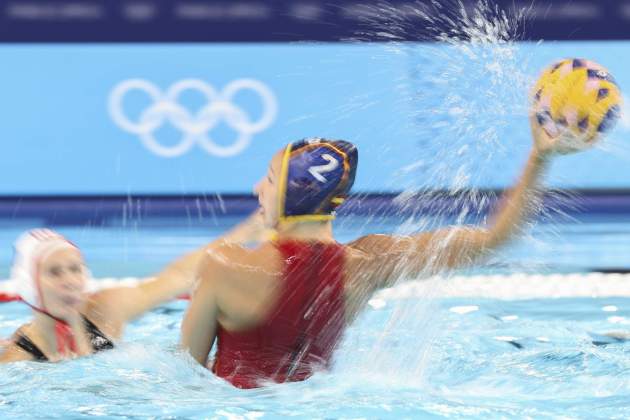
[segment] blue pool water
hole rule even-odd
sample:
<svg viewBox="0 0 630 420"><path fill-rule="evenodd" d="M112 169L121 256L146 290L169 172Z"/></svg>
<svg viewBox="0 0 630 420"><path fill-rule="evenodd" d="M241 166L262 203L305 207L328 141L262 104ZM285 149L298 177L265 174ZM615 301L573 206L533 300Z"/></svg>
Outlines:
<svg viewBox="0 0 630 420"><path fill-rule="evenodd" d="M630 343L593 344L603 332L630 330L630 300L621 298L506 301L482 299L425 299L388 300L383 307L368 307L350 329L337 353L333 371L318 374L304 383L276 385L261 390L239 391L219 380L177 351L180 322L187 303L179 300L151 312L128 326L124 343L115 350L84 359L54 364L22 363L0 366L0 418L80 418L94 416L105 418L388 418L630 418ZM530 235L496 255L479 270L487 272L554 272L587 271L594 267L627 267L630 242L630 225L627 220L589 219L581 223L539 224ZM212 239L234 220L226 219L204 227L175 227L160 223L92 229L66 228L61 230L81 246L96 277L149 275L175 256ZM6 337L30 317L29 310L18 302L0 305L0 337ZM375 225L355 218L340 221L338 233L342 240L353 239L359 232L394 230L395 219ZM3 277L8 273L11 242L24 227L13 225L0 229L0 261Z"/></svg>
<svg viewBox="0 0 630 420"><path fill-rule="evenodd" d="M174 258L211 241L238 222L241 218L224 216L214 219L148 219L122 223L112 222L104 227L55 227L74 242L84 251L85 257L95 277L147 276L153 274ZM630 215L605 216L591 215L577 219L573 217L554 218L553 223L539 223L524 236L498 252L485 262L485 266L495 272L584 272L602 267L630 268ZM340 242L347 242L370 233L405 233L427 226L436 226L446 223L443 219L402 220L397 217L375 218L353 216L340 218L335 224L335 234ZM0 278L7 278L12 257L12 244L18 235L29 228L41 226L40 220L0 221Z"/></svg>

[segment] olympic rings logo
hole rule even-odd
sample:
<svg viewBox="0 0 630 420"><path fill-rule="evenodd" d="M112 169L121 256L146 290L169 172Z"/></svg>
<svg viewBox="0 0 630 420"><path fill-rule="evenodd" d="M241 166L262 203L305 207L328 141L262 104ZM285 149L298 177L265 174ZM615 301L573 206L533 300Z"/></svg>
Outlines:
<svg viewBox="0 0 630 420"><path fill-rule="evenodd" d="M265 84L253 79L238 79L230 83L220 92L210 85L200 79L187 79L174 83L164 92L150 82L142 79L128 79L116 85L109 96L108 109L113 121L121 128L130 133L138 135L145 147L157 155L170 158L186 154L196 143L208 153L218 157L227 157L236 155L243 151L250 143L254 134L262 132L274 122L277 114L277 104L275 96ZM140 114L138 121L131 121L125 113L123 103L127 94L134 90L145 92L154 103ZM236 94L244 90L250 90L257 94L262 103L263 113L257 121L252 121L249 115L239 107L233 104L232 100ZM170 146L163 145L155 138L155 131L161 127L168 121L183 134L178 144ZM195 113L191 112L177 101L183 92L191 90L201 93L208 104ZM222 120L239 135L232 144L225 146L216 143L211 136L211 132Z"/></svg>

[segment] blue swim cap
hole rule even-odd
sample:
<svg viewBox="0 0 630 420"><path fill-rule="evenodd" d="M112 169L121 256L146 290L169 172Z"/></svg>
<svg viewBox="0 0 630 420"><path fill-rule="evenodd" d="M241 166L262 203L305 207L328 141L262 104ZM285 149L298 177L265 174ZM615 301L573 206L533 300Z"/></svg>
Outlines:
<svg viewBox="0 0 630 420"><path fill-rule="evenodd" d="M331 140L319 138L309 138L292 143L287 146L283 156L279 187L279 221L322 221L335 219L335 210L346 198L354 182L358 160L358 152L354 144L341 140Z"/></svg>

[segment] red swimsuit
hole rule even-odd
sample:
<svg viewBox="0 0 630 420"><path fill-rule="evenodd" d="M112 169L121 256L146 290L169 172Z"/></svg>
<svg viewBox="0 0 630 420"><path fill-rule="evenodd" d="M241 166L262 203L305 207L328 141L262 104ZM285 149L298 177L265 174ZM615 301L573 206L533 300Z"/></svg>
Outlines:
<svg viewBox="0 0 630 420"><path fill-rule="evenodd" d="M266 320L256 327L246 331L230 332L219 326L217 334L218 347L212 372L240 388L254 388L260 386L262 381L285 382L307 380L316 370L329 368L333 351L338 343L345 327L344 286L344 247L338 244L311 243L298 241L283 241L276 244L285 263L282 279L283 284L277 303Z"/></svg>

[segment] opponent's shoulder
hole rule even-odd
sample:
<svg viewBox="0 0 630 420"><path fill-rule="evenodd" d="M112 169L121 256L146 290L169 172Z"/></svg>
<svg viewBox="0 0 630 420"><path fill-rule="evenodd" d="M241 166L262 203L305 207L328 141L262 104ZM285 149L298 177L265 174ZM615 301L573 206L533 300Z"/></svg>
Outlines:
<svg viewBox="0 0 630 420"><path fill-rule="evenodd" d="M3 349L0 353L0 363L24 362L26 361L33 360L33 355L27 353L21 348L14 344L10 344Z"/></svg>
<svg viewBox="0 0 630 420"><path fill-rule="evenodd" d="M88 296L86 306L82 312L83 316L86 318L108 337L118 339L122 334L127 320L125 316L128 308L134 305L137 306L137 301L130 303L137 296L133 293L135 288L131 286L117 286L98 291Z"/></svg>
<svg viewBox="0 0 630 420"><path fill-rule="evenodd" d="M8 363L22 361L30 361L34 359L33 355L29 353L19 346L17 345L17 341L22 337L26 336L25 330L29 327L25 325L16 330L12 338L5 346L0 349L0 363Z"/></svg>
<svg viewBox="0 0 630 420"><path fill-rule="evenodd" d="M14 343L12 343L2 349L0 355L0 363L8 363L22 361L30 361L35 360L33 356L18 346Z"/></svg>

